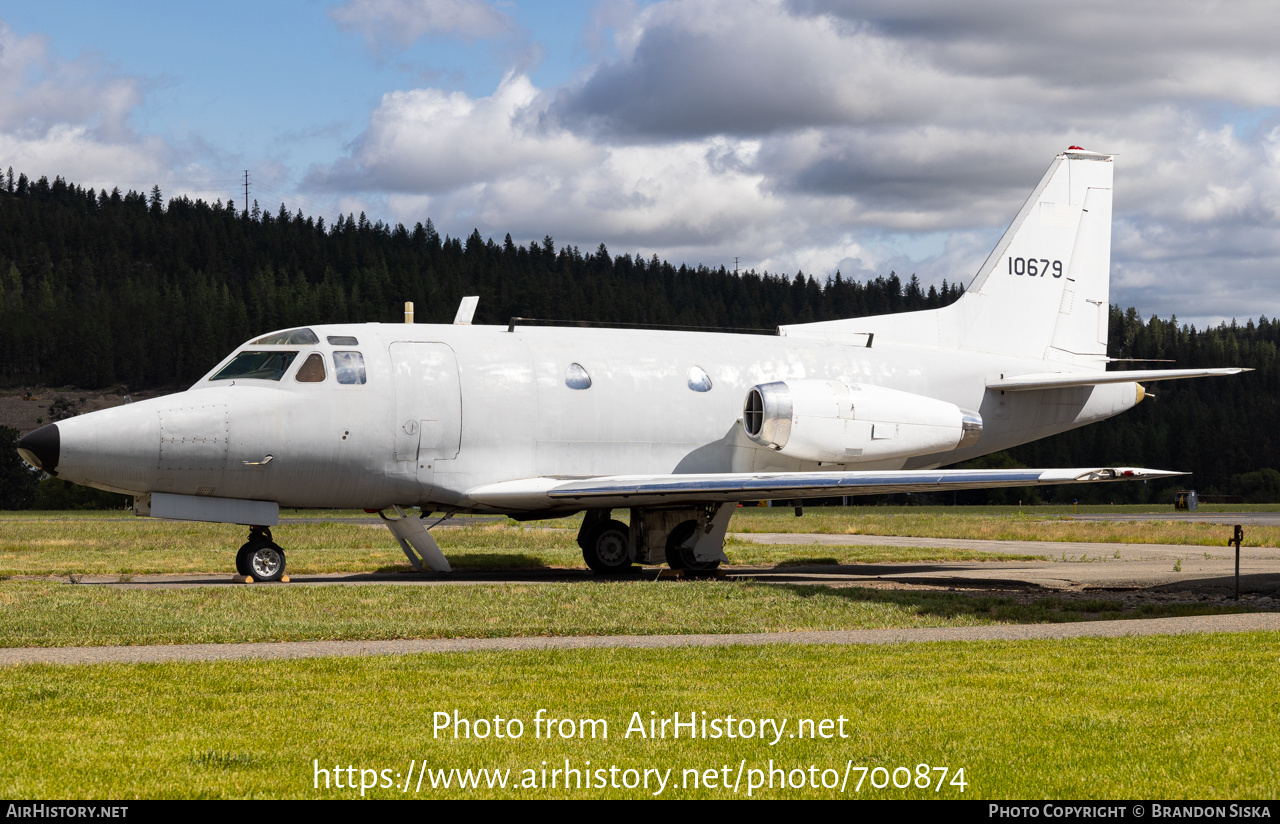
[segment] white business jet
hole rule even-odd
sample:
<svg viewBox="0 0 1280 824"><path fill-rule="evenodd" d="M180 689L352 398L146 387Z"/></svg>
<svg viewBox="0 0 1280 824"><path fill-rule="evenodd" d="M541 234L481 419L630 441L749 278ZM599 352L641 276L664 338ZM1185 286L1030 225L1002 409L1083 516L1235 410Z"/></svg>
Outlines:
<svg viewBox="0 0 1280 824"><path fill-rule="evenodd" d="M1113 157L1073 148L1057 156L961 299L942 309L779 327L774 335L534 325L516 319L508 326L471 326L476 298L465 298L453 325L397 324L322 325L274 332L245 343L187 391L44 425L19 441L26 462L64 480L133 495L137 515L247 525L251 534L237 556L237 571L260 580L279 579L286 557L271 535L280 507L358 507L381 513L415 568L448 571L448 563L422 521L404 511L502 513L524 520L586 512L578 538L587 565L598 574L617 574L643 563L706 571L724 561L725 532L736 502L1156 478L1179 473L1122 467L998 470L937 469L1117 415L1144 399L1142 382L1237 373L1240 369L1106 371ZM629 525L610 517L614 509L630 509Z"/></svg>

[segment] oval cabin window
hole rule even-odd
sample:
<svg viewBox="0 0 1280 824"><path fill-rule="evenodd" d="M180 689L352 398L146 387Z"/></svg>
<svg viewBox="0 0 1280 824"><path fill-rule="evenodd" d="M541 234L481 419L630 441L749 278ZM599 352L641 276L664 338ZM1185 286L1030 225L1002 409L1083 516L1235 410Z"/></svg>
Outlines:
<svg viewBox="0 0 1280 824"><path fill-rule="evenodd" d="M710 376L700 367L695 365L691 367L688 373L688 387L695 392L707 392L711 390L712 386L712 382Z"/></svg>
<svg viewBox="0 0 1280 824"><path fill-rule="evenodd" d="M592 380L586 370L579 364L575 362L570 364L566 372L565 383L569 388L577 390L584 390L590 388L592 384Z"/></svg>

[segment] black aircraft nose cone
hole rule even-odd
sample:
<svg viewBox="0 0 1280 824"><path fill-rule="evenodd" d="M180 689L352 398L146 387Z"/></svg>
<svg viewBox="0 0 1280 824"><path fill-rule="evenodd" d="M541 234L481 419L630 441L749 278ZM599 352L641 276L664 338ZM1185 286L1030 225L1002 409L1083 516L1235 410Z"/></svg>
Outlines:
<svg viewBox="0 0 1280 824"><path fill-rule="evenodd" d="M24 460L51 475L56 474L60 451L60 434L57 424L48 424L22 437L17 444L17 448Z"/></svg>

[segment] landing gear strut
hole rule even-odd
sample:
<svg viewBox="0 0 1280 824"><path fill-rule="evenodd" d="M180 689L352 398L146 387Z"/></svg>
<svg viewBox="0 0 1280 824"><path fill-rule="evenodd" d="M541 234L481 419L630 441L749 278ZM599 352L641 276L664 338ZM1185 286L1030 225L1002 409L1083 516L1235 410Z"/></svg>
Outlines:
<svg viewBox="0 0 1280 824"><path fill-rule="evenodd" d="M696 540L695 535L699 530L698 521L690 519L680 523L668 534L665 550L665 557L670 568L676 570L707 572L717 569L721 562L719 558L699 560L696 556L693 546Z"/></svg>
<svg viewBox="0 0 1280 824"><path fill-rule="evenodd" d="M266 527L251 526L248 540L239 550L236 557L236 569L241 576L252 577L255 581L280 581L284 574L286 563L284 551L273 541L270 529Z"/></svg>

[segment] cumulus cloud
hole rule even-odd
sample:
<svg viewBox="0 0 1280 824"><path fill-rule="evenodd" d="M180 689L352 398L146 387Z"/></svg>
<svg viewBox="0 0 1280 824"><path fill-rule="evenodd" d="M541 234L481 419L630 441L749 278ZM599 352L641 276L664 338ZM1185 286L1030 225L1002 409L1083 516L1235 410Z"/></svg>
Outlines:
<svg viewBox="0 0 1280 824"><path fill-rule="evenodd" d="M592 161L597 153L590 143L564 130L541 128L537 116L543 102L526 75L508 75L491 97L473 98L464 93L425 89L387 93L371 117L369 127L353 146L351 155L326 168L316 167L309 172L305 185L319 189L439 193L476 183L502 179L514 172L536 176L544 167L571 166Z"/></svg>
<svg viewBox="0 0 1280 824"><path fill-rule="evenodd" d="M316 189L396 192L389 204L401 216L429 211L439 225L533 238L547 233L592 247L602 240L617 252L632 245L690 263L743 264L785 271L919 272L926 281L967 281L1056 152L1071 144L1117 153L1114 297L1153 311L1186 313L1185 295L1207 295L1195 305L1204 317L1280 311L1280 294L1269 286L1280 259L1280 57L1269 36L1280 27L1280 7L1244 2L1227 14L1190 2L1116 4L1089 0L1054 9L1006 0L971 5L931 0L666 0L641 8L619 1L606 8L616 47L570 83L539 90L522 74L510 74L489 98L421 88L387 94L346 156L312 170L307 182Z"/></svg>
<svg viewBox="0 0 1280 824"><path fill-rule="evenodd" d="M468 41L483 40L511 34L517 28L509 17L484 0L350 0L330 10L329 17L343 29L363 32L371 49L378 52L386 44L405 49L423 36L443 36L458 37Z"/></svg>
<svg viewBox="0 0 1280 824"><path fill-rule="evenodd" d="M1275 5L1251 0L1224 7L1191 0L1136 0L1120 4L1097 0L1084 0L1055 8L1016 0L988 0L980 4L949 3L944 0L788 0L787 10L802 17L836 19L855 29L869 29L911 51L942 71L972 78L1031 78L1044 89L1055 88L1070 94L1105 91L1108 101L1098 105L1122 105L1158 98L1227 100L1240 105L1273 105L1280 95L1280 57L1274 49ZM1241 84L1242 70L1251 82Z"/></svg>
<svg viewBox="0 0 1280 824"><path fill-rule="evenodd" d="M109 185L118 180L150 179L161 183L168 179L168 147L157 138L137 136L128 120L142 99L139 79L119 73L112 65L91 54L68 61L53 57L46 38L36 35L19 37L6 24L0 22L0 162L15 169L46 170L51 175L59 174L85 185Z"/></svg>
<svg viewBox="0 0 1280 824"><path fill-rule="evenodd" d="M796 17L776 4L747 0L740 2L664 3L647 8L619 35L619 57L600 65L584 83L559 91L553 113L564 122L626 140L678 138L714 133L750 135L858 121L868 125L919 121L940 101L945 101L954 79L919 62L889 41L862 30L843 31L846 27L826 17Z"/></svg>
<svg viewBox="0 0 1280 824"><path fill-rule="evenodd" d="M50 55L47 39L40 36L19 37L4 23L0 22L0 131L38 135L65 123L86 123L103 139L119 139L131 136L128 117L141 100L138 81L134 78L120 75L100 59L89 56L70 61L58 61Z"/></svg>

